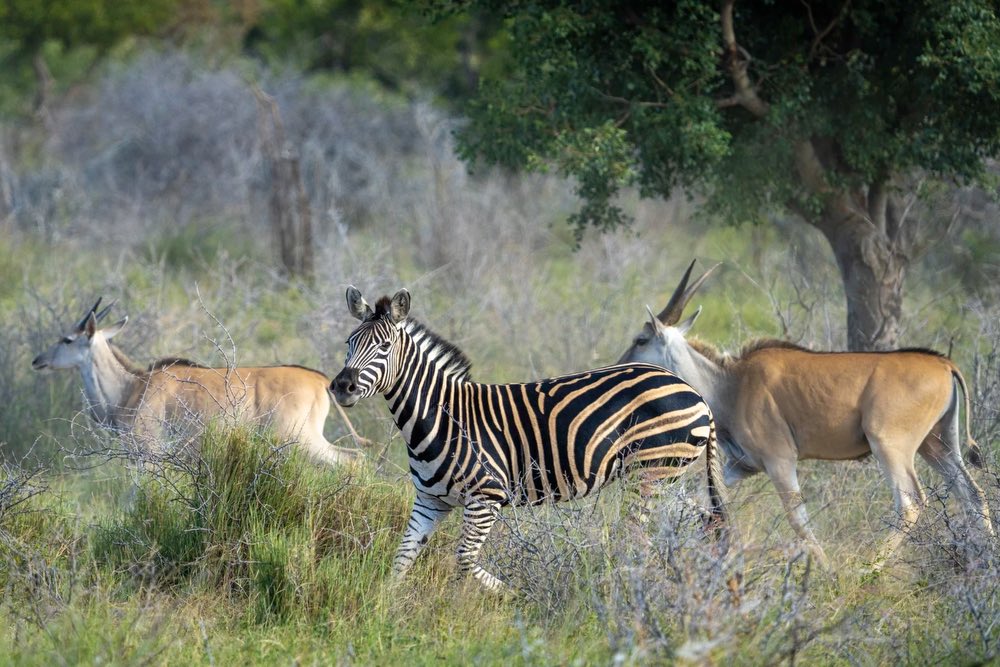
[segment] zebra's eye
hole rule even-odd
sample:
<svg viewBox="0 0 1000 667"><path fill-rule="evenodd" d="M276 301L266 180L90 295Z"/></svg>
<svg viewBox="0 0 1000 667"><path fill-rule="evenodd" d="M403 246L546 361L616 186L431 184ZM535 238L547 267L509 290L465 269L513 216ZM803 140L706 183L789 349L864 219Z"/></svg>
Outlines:
<svg viewBox="0 0 1000 667"><path fill-rule="evenodd" d="M383 351L387 351L390 349L391 345L390 341L385 341L379 345L379 349Z"/></svg>

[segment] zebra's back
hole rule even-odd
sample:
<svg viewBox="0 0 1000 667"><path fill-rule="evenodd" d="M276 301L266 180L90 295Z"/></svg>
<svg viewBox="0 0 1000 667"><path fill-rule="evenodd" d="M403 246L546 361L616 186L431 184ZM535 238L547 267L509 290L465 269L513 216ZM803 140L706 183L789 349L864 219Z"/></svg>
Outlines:
<svg viewBox="0 0 1000 667"><path fill-rule="evenodd" d="M414 476L418 488L441 490L440 481L450 477L465 494L475 488L506 503L520 504L562 500L587 495L632 466L653 466L681 471L701 454L711 428L711 413L701 397L676 376L657 366L635 364L609 367L525 384L496 385L468 383L466 400L461 401L456 419L466 427L454 433L449 455L435 457L440 463L432 477Z"/></svg>

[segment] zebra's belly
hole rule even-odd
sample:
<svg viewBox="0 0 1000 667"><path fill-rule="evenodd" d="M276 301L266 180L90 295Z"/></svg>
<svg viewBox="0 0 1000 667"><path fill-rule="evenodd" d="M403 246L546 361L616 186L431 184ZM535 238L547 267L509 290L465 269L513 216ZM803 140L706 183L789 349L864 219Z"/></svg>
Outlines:
<svg viewBox="0 0 1000 667"><path fill-rule="evenodd" d="M517 504L536 504L578 499L599 491L633 469L656 468L667 477L679 476L688 466L699 458L704 449L703 437L707 437L707 429L705 435L689 433L687 439L672 439L659 442L649 439L636 446L620 446L614 441L596 456L584 461L576 460L574 465L542 469L536 464L531 467L530 474L523 475L518 484L512 491L512 503Z"/></svg>

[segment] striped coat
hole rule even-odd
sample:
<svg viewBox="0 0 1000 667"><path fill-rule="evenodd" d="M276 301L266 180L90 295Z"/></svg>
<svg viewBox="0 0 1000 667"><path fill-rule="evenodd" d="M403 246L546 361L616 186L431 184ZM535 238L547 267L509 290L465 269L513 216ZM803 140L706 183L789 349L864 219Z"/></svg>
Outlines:
<svg viewBox="0 0 1000 667"><path fill-rule="evenodd" d="M708 406L692 388L664 369L646 364L619 365L525 384L481 384L469 379L469 362L462 352L408 316L410 295L404 290L369 307L354 287L348 290L348 307L363 323L349 336L346 366L331 384L335 398L345 407L376 393L383 394L408 446L410 470L417 494L411 518L393 566L398 575L407 570L438 523L455 507L464 507L465 519L459 553L459 565L491 589L501 582L474 562L500 507L566 500L586 496L628 470L638 470L644 494L651 492L651 482L677 477L706 450L709 493L713 513L721 523L724 513L713 420Z"/></svg>

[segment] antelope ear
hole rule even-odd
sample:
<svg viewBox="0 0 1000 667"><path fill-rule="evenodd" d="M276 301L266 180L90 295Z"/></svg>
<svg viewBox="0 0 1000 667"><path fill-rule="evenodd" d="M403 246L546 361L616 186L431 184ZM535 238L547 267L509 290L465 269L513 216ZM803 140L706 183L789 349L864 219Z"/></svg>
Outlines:
<svg viewBox="0 0 1000 667"><path fill-rule="evenodd" d="M406 318L410 309L411 298L409 292L405 289L401 289L391 298L390 309L390 314L393 322L398 324Z"/></svg>
<svg viewBox="0 0 1000 667"><path fill-rule="evenodd" d="M346 295L347 302L350 313L357 319L363 321L372 315L373 311L367 303L358 289L352 285L347 288Z"/></svg>
<svg viewBox="0 0 1000 667"><path fill-rule="evenodd" d="M694 313L686 319L674 326L681 332L682 335L686 335L691 328L702 311L702 307L700 305Z"/></svg>
<svg viewBox="0 0 1000 667"><path fill-rule="evenodd" d="M663 336L662 332L666 327L653 313L650 307L647 304L646 309L649 316L649 322L646 324L651 327L652 331L656 336L661 337Z"/></svg>
<svg viewBox="0 0 1000 667"><path fill-rule="evenodd" d="M104 337L109 339L120 333L127 323L128 321L128 316L126 316L113 325L102 330Z"/></svg>
<svg viewBox="0 0 1000 667"><path fill-rule="evenodd" d="M89 338L93 338L96 331L97 320L94 312L92 310L85 320L81 331Z"/></svg>

